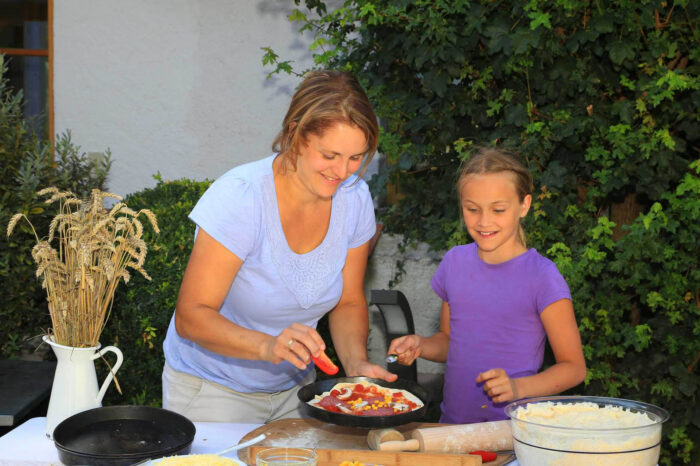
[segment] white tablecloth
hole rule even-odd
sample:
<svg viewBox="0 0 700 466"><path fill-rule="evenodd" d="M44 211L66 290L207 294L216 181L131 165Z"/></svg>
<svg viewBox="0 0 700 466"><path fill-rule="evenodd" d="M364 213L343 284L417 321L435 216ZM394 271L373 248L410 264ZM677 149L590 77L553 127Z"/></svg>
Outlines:
<svg viewBox="0 0 700 466"><path fill-rule="evenodd" d="M45 434L46 417L30 419L0 438L0 466L35 466L62 465L58 457L58 453L53 441L48 439ZM261 424L206 423L196 422L196 433L190 454L216 453L236 444L244 435L260 426ZM233 452L224 456L237 459L237 453Z"/></svg>

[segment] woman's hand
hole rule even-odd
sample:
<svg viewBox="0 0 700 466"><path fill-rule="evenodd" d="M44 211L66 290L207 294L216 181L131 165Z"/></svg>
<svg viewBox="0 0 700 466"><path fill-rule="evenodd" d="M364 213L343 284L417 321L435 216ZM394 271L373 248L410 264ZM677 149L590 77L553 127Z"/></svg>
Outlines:
<svg viewBox="0 0 700 466"><path fill-rule="evenodd" d="M358 361L350 364L346 367L344 367L347 377L362 376L382 379L388 382L393 382L397 380L398 376L388 371L379 365L373 364L368 361Z"/></svg>
<svg viewBox="0 0 700 466"><path fill-rule="evenodd" d="M398 356L398 362L403 365L409 366L421 355L422 349L423 337L415 334L407 335L394 339L390 344L387 354L394 354Z"/></svg>
<svg viewBox="0 0 700 466"><path fill-rule="evenodd" d="M495 403L499 403L512 401L519 398L518 391L515 379L510 378L504 369L498 368L488 370L479 374L476 380L477 383L483 383L482 389L490 398Z"/></svg>
<svg viewBox="0 0 700 466"><path fill-rule="evenodd" d="M261 359L278 364L285 360L289 362L299 369L304 370L311 361L311 356L317 357L326 347L321 337L316 330L308 326L301 324L295 323L286 328L277 336L270 336L265 342L262 348L261 355Z"/></svg>

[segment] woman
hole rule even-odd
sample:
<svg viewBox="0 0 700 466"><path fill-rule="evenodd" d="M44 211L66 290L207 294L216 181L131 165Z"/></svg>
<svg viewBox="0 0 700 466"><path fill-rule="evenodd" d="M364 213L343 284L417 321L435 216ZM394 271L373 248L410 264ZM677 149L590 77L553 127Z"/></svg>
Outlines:
<svg viewBox="0 0 700 466"><path fill-rule="evenodd" d="M287 417L300 417L296 393L300 387L313 381L315 374L311 360L325 350L325 343L315 329L318 320L329 311L329 324L335 349L348 376L368 376L393 381L397 376L367 361L368 314L363 285L370 240L376 230L372 200L366 184L352 173L362 173L376 150L378 133L377 119L362 88L352 75L337 71L321 71L308 74L295 93L270 157L234 168L213 183L189 215L197 225L195 242L183 279L175 312L164 343L166 362L163 374L163 406L197 421L264 422Z"/></svg>

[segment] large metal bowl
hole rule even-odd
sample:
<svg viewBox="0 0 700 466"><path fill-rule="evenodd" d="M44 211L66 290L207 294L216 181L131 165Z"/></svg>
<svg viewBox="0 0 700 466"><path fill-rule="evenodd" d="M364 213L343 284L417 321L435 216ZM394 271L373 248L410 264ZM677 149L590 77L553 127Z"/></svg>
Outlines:
<svg viewBox="0 0 700 466"><path fill-rule="evenodd" d="M662 423L669 419L669 412L651 404L629 400L605 397L577 396L573 397L551 396L525 399L510 403L505 408L505 413L510 417L514 443L514 449L520 466L552 466L556 465L579 466L620 466L624 465L653 466L657 464L660 453ZM644 425L630 426L624 421L634 421ZM575 416L569 417L572 411L577 412Z"/></svg>

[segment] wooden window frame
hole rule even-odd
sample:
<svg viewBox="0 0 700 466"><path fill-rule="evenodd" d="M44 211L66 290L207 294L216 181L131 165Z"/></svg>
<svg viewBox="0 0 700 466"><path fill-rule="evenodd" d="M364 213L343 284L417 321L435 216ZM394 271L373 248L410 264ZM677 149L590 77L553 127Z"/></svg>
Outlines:
<svg viewBox="0 0 700 466"><path fill-rule="evenodd" d="M0 53L10 56L41 57L48 57L48 78L47 103L48 111L47 111L49 139L51 146L53 152L54 145L54 116L53 93L53 0L47 0L47 32L48 38L47 49L4 48L0 48Z"/></svg>

